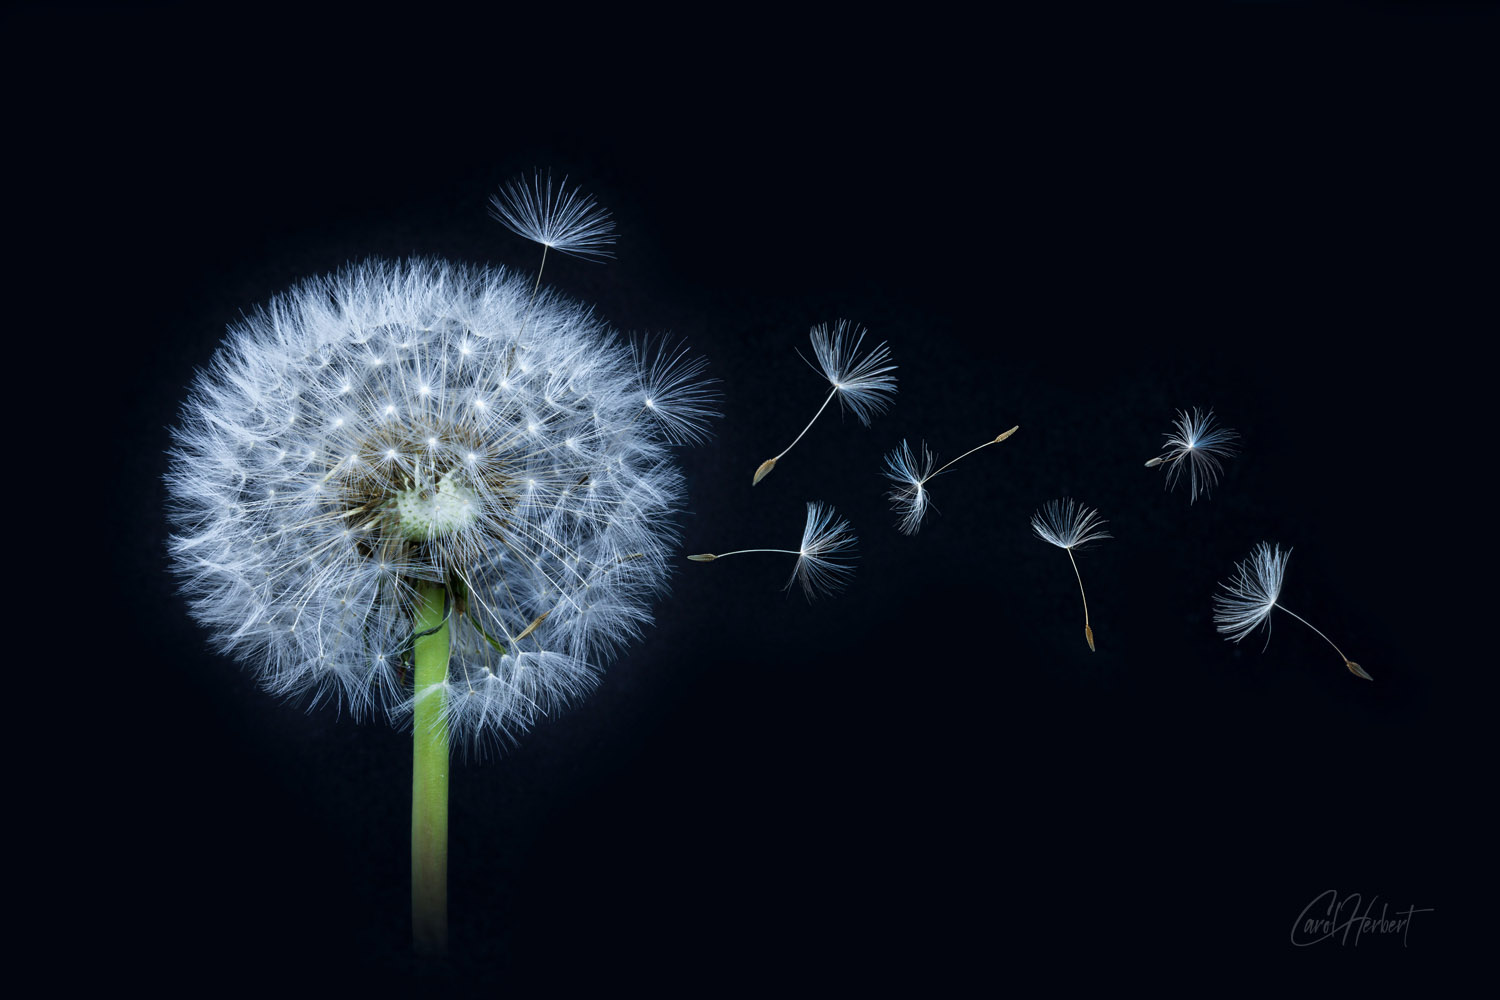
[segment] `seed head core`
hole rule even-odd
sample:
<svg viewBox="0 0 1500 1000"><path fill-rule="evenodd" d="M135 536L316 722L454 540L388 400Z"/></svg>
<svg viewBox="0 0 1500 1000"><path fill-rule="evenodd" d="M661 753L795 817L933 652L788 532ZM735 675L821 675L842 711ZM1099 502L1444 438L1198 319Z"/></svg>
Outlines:
<svg viewBox="0 0 1500 1000"><path fill-rule="evenodd" d="M476 513L476 496L469 488L458 481L458 474L456 470L442 477L435 488L420 487L402 491L395 495L393 504L399 533L413 542L456 533L473 523Z"/></svg>

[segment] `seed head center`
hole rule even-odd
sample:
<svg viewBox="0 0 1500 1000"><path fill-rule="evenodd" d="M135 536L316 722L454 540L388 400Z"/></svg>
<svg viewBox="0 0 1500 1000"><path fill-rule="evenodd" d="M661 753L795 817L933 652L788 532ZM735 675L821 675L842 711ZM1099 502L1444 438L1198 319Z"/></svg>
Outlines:
<svg viewBox="0 0 1500 1000"><path fill-rule="evenodd" d="M477 498L471 489L461 483L456 470L442 477L435 488L422 487L401 491L395 495L393 506L396 514L399 532L408 539L418 541L455 533L475 522L477 511Z"/></svg>

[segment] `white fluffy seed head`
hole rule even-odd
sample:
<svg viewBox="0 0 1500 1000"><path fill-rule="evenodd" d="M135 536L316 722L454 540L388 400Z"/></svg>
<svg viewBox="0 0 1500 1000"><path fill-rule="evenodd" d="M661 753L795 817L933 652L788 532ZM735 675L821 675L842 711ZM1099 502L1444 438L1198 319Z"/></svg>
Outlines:
<svg viewBox="0 0 1500 1000"><path fill-rule="evenodd" d="M931 505L930 494L925 485L936 467L936 457L923 442L918 453L914 452L904 438L897 448L886 455L884 475L893 483L887 495L897 516L897 527L903 534L912 535L917 533Z"/></svg>
<svg viewBox="0 0 1500 1000"><path fill-rule="evenodd" d="M522 178L513 179L501 187L500 194L491 197L491 215L519 236L563 253L586 259L600 259L614 256L608 248L615 242L614 225L609 212L598 208L594 199L576 190L567 191L565 176L554 192L550 171L546 176L536 173L529 184Z"/></svg>
<svg viewBox="0 0 1500 1000"><path fill-rule="evenodd" d="M1167 467L1165 487L1170 490L1186 475L1190 485L1190 504L1201 494L1207 496L1222 474L1222 460L1237 454L1233 443L1239 438L1235 431L1215 424L1213 410L1202 411L1196 407L1190 412L1179 409L1171 431L1164 436L1167 452L1162 458Z"/></svg>
<svg viewBox="0 0 1500 1000"><path fill-rule="evenodd" d="M848 521L838 516L831 506L818 502L808 502L807 517L795 567L786 587L799 582L807 599L811 601L821 594L832 594L843 588L854 571L852 561L857 539Z"/></svg>
<svg viewBox="0 0 1500 1000"><path fill-rule="evenodd" d="M1043 540L1066 549L1077 549L1093 541L1111 538L1110 534L1101 529L1106 522L1096 510L1076 502L1070 498L1062 498L1047 502L1034 514L1031 523L1034 533Z"/></svg>
<svg viewBox="0 0 1500 1000"><path fill-rule="evenodd" d="M884 341L861 357L859 353L866 330L857 324L841 319L831 329L825 324L813 327L809 335L818 367L836 391L843 406L847 407L864 425L869 426L871 419L890 406L896 393L895 365L891 363L891 353Z"/></svg>
<svg viewBox="0 0 1500 1000"><path fill-rule="evenodd" d="M1239 642L1248 636L1263 622L1267 627L1267 643L1269 639L1271 613L1279 598L1291 549L1283 551L1278 546L1260 542L1246 560L1236 564L1230 580L1220 584L1221 591L1213 596L1213 616L1217 630L1232 641Z"/></svg>
<svg viewBox="0 0 1500 1000"><path fill-rule="evenodd" d="M435 581L449 588L451 647L445 719L460 746L511 736L588 689L605 659L650 621L650 600L664 588L682 486L669 441L703 434L701 365L676 351L668 366L678 377L650 409L643 402L660 367L640 348L628 349L586 309L543 290L528 309L532 286L526 277L427 260L364 263L293 288L238 325L194 385L176 428L168 481L172 516L171 559L196 618L213 631L217 645L250 664L270 691L338 700L356 712L404 721L411 708L410 662L417 581Z"/></svg>

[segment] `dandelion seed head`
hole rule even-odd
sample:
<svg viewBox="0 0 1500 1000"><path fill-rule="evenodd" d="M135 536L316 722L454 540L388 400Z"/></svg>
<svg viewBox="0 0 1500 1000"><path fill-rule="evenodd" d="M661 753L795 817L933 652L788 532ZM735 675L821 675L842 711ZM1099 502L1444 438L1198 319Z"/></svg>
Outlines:
<svg viewBox="0 0 1500 1000"><path fill-rule="evenodd" d="M897 448L886 456L884 475L893 483L887 495L897 516L897 527L903 534L912 535L918 531L931 505L930 494L925 485L936 467L936 457L923 442L915 453L904 438Z"/></svg>
<svg viewBox="0 0 1500 1000"><path fill-rule="evenodd" d="M1035 534L1044 541L1066 549L1077 549L1091 542L1113 537L1102 528L1108 522L1101 517L1098 511L1066 497L1046 502L1032 517L1031 525Z"/></svg>
<svg viewBox="0 0 1500 1000"><path fill-rule="evenodd" d="M1222 460L1236 454L1234 443L1239 437L1235 431L1215 424L1214 411L1195 408L1190 412L1179 409L1171 431L1164 436L1167 450L1158 463L1167 465L1165 487L1171 491L1185 476L1189 483L1191 504L1201 495L1207 497L1222 475Z"/></svg>
<svg viewBox="0 0 1500 1000"><path fill-rule="evenodd" d="M1279 598L1291 549L1281 550L1279 546L1260 542L1247 559L1237 564L1229 581L1220 584L1220 591L1213 596L1213 617L1218 631L1234 642L1239 642L1252 633L1262 623L1266 623L1268 643L1270 628L1270 615Z"/></svg>
<svg viewBox="0 0 1500 1000"><path fill-rule="evenodd" d="M848 521L838 516L832 507L820 502L808 502L807 517L796 563L791 577L786 585L788 589L795 583L800 583L808 600L836 592L845 586L854 569L852 562L857 539Z"/></svg>
<svg viewBox="0 0 1500 1000"><path fill-rule="evenodd" d="M418 583L442 583L449 593L450 665L447 723L458 746L509 738L590 689L606 660L649 625L651 600L664 588L683 484L670 447L674 438L659 420L639 419L645 393L639 350L625 345L587 309L543 290L531 305L531 283L523 276L426 260L364 263L294 287L231 329L223 347L199 374L175 428L169 473L172 564L195 617L212 631L217 646L244 661L271 692L337 701L361 717L377 715L401 724L411 711L410 656ZM678 352L677 399L701 400L701 363ZM688 416L701 438L703 414ZM514 361L523 352L535 363L524 369ZM491 406L466 405L488 394Z"/></svg>
<svg viewBox="0 0 1500 1000"><path fill-rule="evenodd" d="M691 354L683 344L672 344L663 337L632 343L632 359L642 392L642 403L663 434L676 444L696 443L706 439L711 421L720 415L716 407L719 395L716 389L717 380L705 378L707 361Z"/></svg>
<svg viewBox="0 0 1500 1000"><path fill-rule="evenodd" d="M563 253L586 259L600 259L614 256L608 248L615 242L614 224L608 211L598 208L595 200L576 189L568 190L566 177L554 188L550 172L546 176L536 173L529 183L520 177L507 182L491 200L491 215L519 236Z"/></svg>
<svg viewBox="0 0 1500 1000"><path fill-rule="evenodd" d="M840 318L831 328L825 324L813 327L809 335L818 367L837 393L842 404L865 425L890 406L897 391L897 382L889 348L883 342L861 357L860 349L867 331L860 325Z"/></svg>

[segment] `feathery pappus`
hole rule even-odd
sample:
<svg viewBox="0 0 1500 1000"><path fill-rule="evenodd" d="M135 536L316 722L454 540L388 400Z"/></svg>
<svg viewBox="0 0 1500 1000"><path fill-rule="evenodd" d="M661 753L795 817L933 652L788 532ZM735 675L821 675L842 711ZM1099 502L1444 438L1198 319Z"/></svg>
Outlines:
<svg viewBox="0 0 1500 1000"><path fill-rule="evenodd" d="M196 620L213 630L216 646L249 664L268 691L337 700L358 715L409 716L415 696L409 676L419 586L440 584L452 640L442 717L455 738L470 744L512 736L591 687L602 664L651 620L651 601L666 585L682 486L671 445L702 438L714 413L702 363L680 347L626 344L589 310L505 270L414 259L364 262L297 285L238 323L195 382L174 431L168 482L172 520L171 561ZM544 231L559 249L588 250L590 234Z"/></svg>
<svg viewBox="0 0 1500 1000"><path fill-rule="evenodd" d="M1102 529L1106 522L1096 510L1079 503L1070 498L1062 498L1046 502L1033 516L1030 524L1038 538L1066 550L1079 584L1085 616L1085 637L1091 651L1095 651L1094 637L1090 622L1086 595L1073 551L1091 542L1113 537Z"/></svg>
<svg viewBox="0 0 1500 1000"><path fill-rule="evenodd" d="M936 457L924 442L920 445L920 455L914 453L905 439L885 457L885 475L893 484L887 495L897 516L897 527L903 534L912 535L918 532L931 504L930 494L926 484L964 458L990 445L1002 442L1015 433L1019 428L1015 426L990 440L964 453L940 467L936 466Z"/></svg>
<svg viewBox="0 0 1500 1000"><path fill-rule="evenodd" d="M1172 490L1185 476L1189 483L1191 505L1201 493L1206 497L1222 475L1222 461L1236 454L1237 432L1215 424L1213 409L1203 411L1195 407L1191 412L1179 409L1171 431L1164 435L1166 449L1162 454L1147 461L1145 467L1166 466L1165 489Z"/></svg>
<svg viewBox="0 0 1500 1000"><path fill-rule="evenodd" d="M578 190L568 191L566 175L555 191L549 171L544 181L540 173L533 175L530 185L518 178L507 182L491 200L491 215L517 235L543 246L543 267L547 250L553 250L579 258L596 260L614 256L608 248L615 242L614 225L609 212L598 207L594 199Z"/></svg>
<svg viewBox="0 0 1500 1000"><path fill-rule="evenodd" d="M1267 646L1270 638L1272 610L1278 608L1304 624L1327 642L1343 660L1350 673L1364 680L1374 680L1359 664L1352 661L1322 632L1302 617L1279 603L1286 569L1292 550L1282 550L1279 545L1260 542L1247 559L1236 564L1228 582L1220 584L1220 592L1215 594L1213 615L1217 630L1236 644L1251 634L1261 625L1265 625Z"/></svg>
<svg viewBox="0 0 1500 1000"><path fill-rule="evenodd" d="M753 474L752 485L756 485L776 467L777 462L793 449L835 398L868 428L873 417L889 407L897 390L890 350L884 342L862 355L860 349L867 331L859 325L840 318L831 329L826 324L813 327L809 334L816 362L814 366L831 385L831 390L814 416L785 450L762 463Z"/></svg>
<svg viewBox="0 0 1500 1000"><path fill-rule="evenodd" d="M774 553L797 556L793 571L784 589L789 589L795 583L800 583L809 602L821 594L832 594L845 586L854 569L851 561L858 540L848 521L838 516L832 506L819 502L808 502L803 535L799 548L794 550L765 548L737 550L721 553L705 553L686 556L691 561L710 562L730 556L751 553Z"/></svg>

